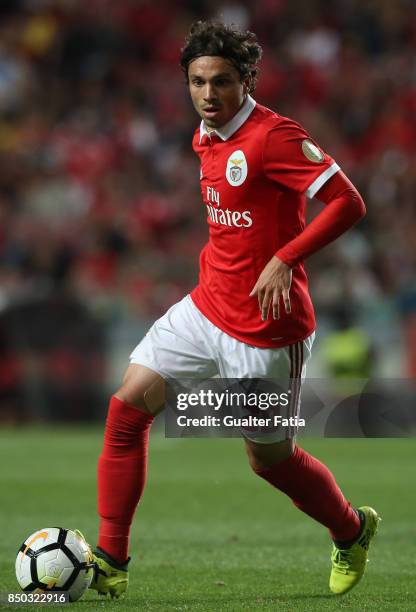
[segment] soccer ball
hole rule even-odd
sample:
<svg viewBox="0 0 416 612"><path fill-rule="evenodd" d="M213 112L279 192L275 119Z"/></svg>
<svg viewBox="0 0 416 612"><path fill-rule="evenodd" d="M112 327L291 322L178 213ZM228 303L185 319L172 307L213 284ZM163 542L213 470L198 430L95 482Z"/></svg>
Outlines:
<svg viewBox="0 0 416 612"><path fill-rule="evenodd" d="M17 555L15 567L17 580L21 588L26 592L37 591L47 592L60 591L67 591L71 602L78 600L89 587L93 578L94 566L92 553L89 546L81 535L71 530L57 527L42 529L32 534L22 544Z"/></svg>

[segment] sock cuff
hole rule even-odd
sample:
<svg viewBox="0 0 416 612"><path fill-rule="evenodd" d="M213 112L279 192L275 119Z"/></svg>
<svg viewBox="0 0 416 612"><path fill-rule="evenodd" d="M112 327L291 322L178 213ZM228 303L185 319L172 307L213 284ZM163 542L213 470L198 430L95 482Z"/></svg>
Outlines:
<svg viewBox="0 0 416 612"><path fill-rule="evenodd" d="M294 464L299 462L299 459L304 451L295 445L294 452L290 456L285 459L274 464L266 468L254 468L254 472L259 476L267 479L267 476L273 474L277 475L286 473L288 467Z"/></svg>
<svg viewBox="0 0 416 612"><path fill-rule="evenodd" d="M145 427L151 425L155 417L139 407L134 406L120 399L115 395L113 395L110 400L108 416L112 418L118 418L120 417L134 423L141 424Z"/></svg>

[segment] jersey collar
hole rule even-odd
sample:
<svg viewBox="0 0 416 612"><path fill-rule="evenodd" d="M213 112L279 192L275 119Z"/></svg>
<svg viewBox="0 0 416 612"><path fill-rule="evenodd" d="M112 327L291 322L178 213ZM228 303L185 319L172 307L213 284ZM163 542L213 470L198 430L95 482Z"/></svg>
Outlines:
<svg viewBox="0 0 416 612"><path fill-rule="evenodd" d="M246 99L242 106L233 118L228 123L221 127L210 132L210 134L216 133L223 141L228 140L246 121L256 106L256 101L248 94ZM200 134L199 143L201 143L203 136L209 134L206 128L204 121L202 119L200 126Z"/></svg>

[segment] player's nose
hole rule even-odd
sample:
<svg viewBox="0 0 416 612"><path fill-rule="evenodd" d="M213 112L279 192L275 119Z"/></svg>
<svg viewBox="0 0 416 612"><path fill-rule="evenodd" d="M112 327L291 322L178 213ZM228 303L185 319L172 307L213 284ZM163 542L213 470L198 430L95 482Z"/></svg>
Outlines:
<svg viewBox="0 0 416 612"><path fill-rule="evenodd" d="M211 84L207 83L204 88L203 95L204 101L208 102L212 102L212 101L217 99L217 97L215 89Z"/></svg>

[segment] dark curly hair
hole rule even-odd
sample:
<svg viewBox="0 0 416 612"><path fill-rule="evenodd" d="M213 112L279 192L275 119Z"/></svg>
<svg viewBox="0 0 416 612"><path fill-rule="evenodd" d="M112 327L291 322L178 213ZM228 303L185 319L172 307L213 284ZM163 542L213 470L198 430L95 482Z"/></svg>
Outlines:
<svg viewBox="0 0 416 612"><path fill-rule="evenodd" d="M206 56L217 56L222 57L230 61L240 74L241 80L250 79L250 92L254 91L258 72L257 65L262 55L262 49L257 40L256 35L248 30L244 32L234 25L227 25L223 23L214 21L197 21L192 24L186 39L184 47L181 49L180 64L188 84L188 68L190 63L199 57Z"/></svg>

